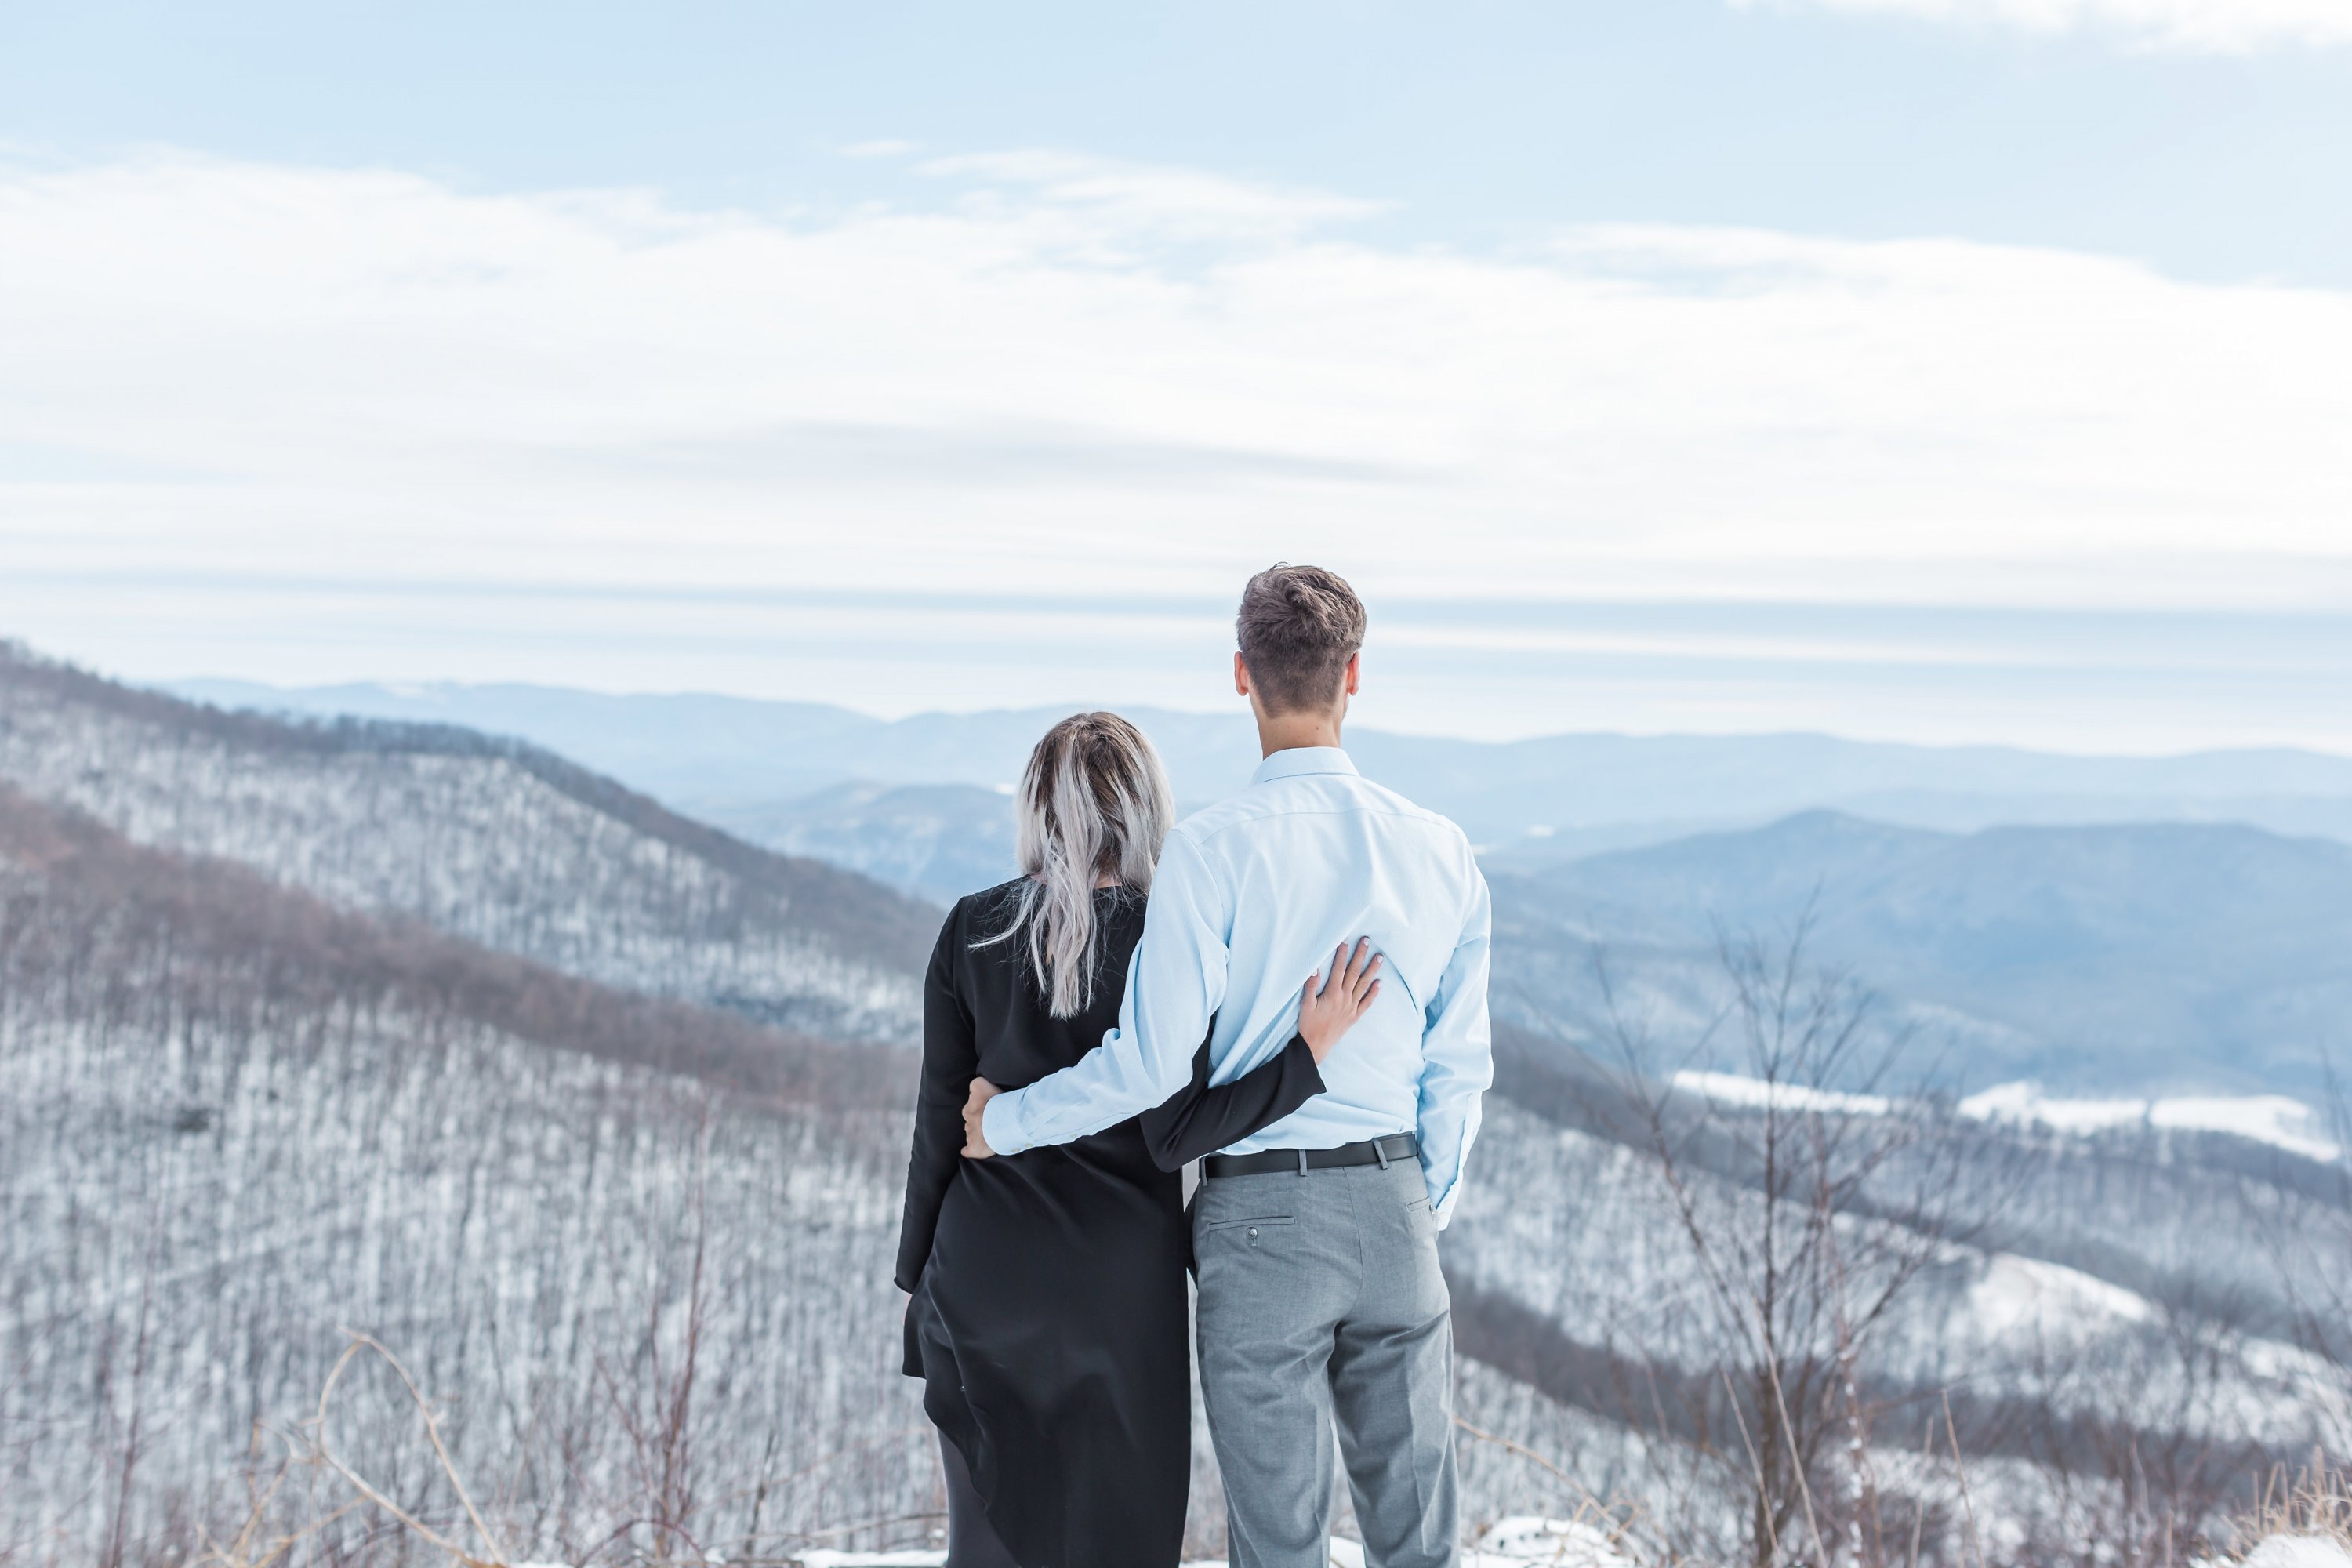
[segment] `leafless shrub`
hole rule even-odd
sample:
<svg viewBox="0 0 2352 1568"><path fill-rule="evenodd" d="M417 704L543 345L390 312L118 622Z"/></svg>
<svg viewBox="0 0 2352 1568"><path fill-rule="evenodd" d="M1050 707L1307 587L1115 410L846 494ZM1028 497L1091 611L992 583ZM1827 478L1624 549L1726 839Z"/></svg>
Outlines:
<svg viewBox="0 0 2352 1568"><path fill-rule="evenodd" d="M1969 1228L1953 1201L1963 1151L1944 1102L1916 1078L1896 1079L1916 1042L1906 1029L1881 1026L1872 995L1847 973L1810 965L1808 916L1777 946L1756 937L1722 937L1718 952L1731 1002L1698 1038L1666 1046L1622 1006L1601 960L1609 1033L1663 1191L1703 1289L1724 1390L1721 1409L1683 1394L1686 1421L1707 1450L1745 1458L1751 1491L1746 1554L1759 1568L1802 1557L1880 1564L1899 1554L1871 1455L1882 1403L1865 1394L1864 1351L1899 1297ZM1752 1102L1674 1090L1675 1070L1727 1056L1758 1089ZM1749 1201L1730 1200L1694 1167L1693 1150L1706 1142L1711 1165L1744 1171Z"/></svg>

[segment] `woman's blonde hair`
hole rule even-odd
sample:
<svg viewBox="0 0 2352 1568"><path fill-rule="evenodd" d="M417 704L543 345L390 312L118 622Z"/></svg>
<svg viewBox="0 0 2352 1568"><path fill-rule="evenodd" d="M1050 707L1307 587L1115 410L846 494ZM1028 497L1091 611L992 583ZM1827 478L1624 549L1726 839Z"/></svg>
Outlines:
<svg viewBox="0 0 2352 1568"><path fill-rule="evenodd" d="M1172 796L1157 751L1139 729L1115 713L1087 711L1053 725L1034 749L1018 788L1016 855L1024 876L1009 924L979 946L1025 937L1026 952L1053 1016L1071 1016L1094 1002L1098 933L1094 891L1106 876L1131 894L1148 893L1159 853L1173 818Z"/></svg>

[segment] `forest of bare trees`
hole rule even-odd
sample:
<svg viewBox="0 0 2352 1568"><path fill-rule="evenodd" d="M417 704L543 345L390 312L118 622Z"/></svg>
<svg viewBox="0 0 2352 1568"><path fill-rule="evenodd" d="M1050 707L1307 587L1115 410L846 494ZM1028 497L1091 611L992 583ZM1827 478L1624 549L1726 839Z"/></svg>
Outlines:
<svg viewBox="0 0 2352 1568"><path fill-rule="evenodd" d="M731 1018L616 994L427 932L334 913L240 870L127 847L99 827L9 799L0 809L0 1060L7 1075L5 1321L0 1321L0 1548L34 1562L185 1561L236 1525L245 1477L267 1478L318 1438L418 1519L445 1519L450 1500L388 1363L355 1363L342 1377L329 1433L302 1426L354 1329L394 1349L432 1399L460 1473L480 1476L516 1552L577 1562L662 1553L663 1534L772 1533L770 1556L806 1536L846 1539L929 1506L929 1471L886 1337L845 1328L887 1318L903 1058L779 1037ZM283 1535L348 1499L337 1478L309 1466L277 1489L258 1528ZM310 1541L310 1560L349 1558L390 1528L380 1508L340 1513ZM731 1089L640 1063L646 1057L742 1080Z"/></svg>

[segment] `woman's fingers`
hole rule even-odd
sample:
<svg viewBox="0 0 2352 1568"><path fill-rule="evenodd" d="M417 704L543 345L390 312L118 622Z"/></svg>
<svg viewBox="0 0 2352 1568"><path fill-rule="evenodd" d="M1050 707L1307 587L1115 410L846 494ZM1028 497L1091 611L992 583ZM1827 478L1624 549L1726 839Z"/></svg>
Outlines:
<svg viewBox="0 0 2352 1568"><path fill-rule="evenodd" d="M1353 1010L1360 1014L1368 1001L1368 991L1384 956L1372 947L1369 935L1359 939L1349 958L1345 974L1347 998Z"/></svg>
<svg viewBox="0 0 2352 1568"><path fill-rule="evenodd" d="M1336 1037L1359 1020L1379 994L1379 978L1385 957L1373 947L1368 935L1335 947L1330 965L1325 971L1308 975L1302 985L1299 1002L1300 1031L1310 1036L1310 1043Z"/></svg>

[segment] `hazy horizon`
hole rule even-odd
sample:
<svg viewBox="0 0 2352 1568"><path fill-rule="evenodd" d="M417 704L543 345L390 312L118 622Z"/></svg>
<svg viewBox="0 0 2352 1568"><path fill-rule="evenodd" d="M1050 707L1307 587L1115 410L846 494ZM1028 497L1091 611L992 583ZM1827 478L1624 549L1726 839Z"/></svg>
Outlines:
<svg viewBox="0 0 2352 1568"><path fill-rule="evenodd" d="M893 710L818 698L774 697L695 688L612 689L532 680L391 680L365 679L313 682L273 682L202 674L132 683L216 701L208 692L252 692L317 698L345 692L373 691L410 701L446 692L535 693L625 701L711 701L825 709L887 725L929 718L967 719L1084 711L1101 708L1248 722L1248 709L1239 697L1223 704L1194 706L1079 699L969 707L910 706ZM1820 729L1768 729L1713 731L1582 728L1533 730L1522 734L1492 736L1363 722L1351 713L1348 729L1412 740L1456 741L1483 745L1507 745L1523 742L1587 738L1658 741L1820 740L1849 744L1956 752L2007 752L2069 758L2157 761L2226 755L2298 754L2352 762L2352 746L2340 750L2312 746L2216 746L2168 751L2086 750L1972 741L1933 742Z"/></svg>

